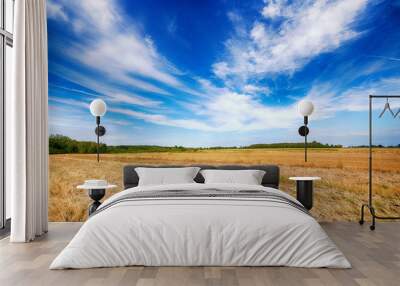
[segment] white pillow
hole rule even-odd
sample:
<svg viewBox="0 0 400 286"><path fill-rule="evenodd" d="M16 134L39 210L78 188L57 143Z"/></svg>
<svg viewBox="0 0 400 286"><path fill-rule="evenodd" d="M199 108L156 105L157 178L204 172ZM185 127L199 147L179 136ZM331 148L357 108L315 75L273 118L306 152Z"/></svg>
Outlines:
<svg viewBox="0 0 400 286"><path fill-rule="evenodd" d="M194 183L194 179L201 168L197 167L193 167L171 168L156 168L137 167L135 170L139 177L138 186L154 185L177 184Z"/></svg>
<svg viewBox="0 0 400 286"><path fill-rule="evenodd" d="M261 185L264 176L266 172L261 170L219 170L205 169L200 172L204 178L206 184L213 183L223 183L240 184L257 185Z"/></svg>

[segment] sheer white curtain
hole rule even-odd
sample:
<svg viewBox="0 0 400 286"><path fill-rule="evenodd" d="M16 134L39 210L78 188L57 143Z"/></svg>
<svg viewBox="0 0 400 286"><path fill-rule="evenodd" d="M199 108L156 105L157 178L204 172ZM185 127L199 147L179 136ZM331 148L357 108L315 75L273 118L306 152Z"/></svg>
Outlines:
<svg viewBox="0 0 400 286"><path fill-rule="evenodd" d="M14 62L13 85L14 91L10 100L11 109L7 114L7 136L11 136L10 145L5 147L9 153L7 165L10 169L11 205L11 233L10 242L28 242L47 231L48 225L48 149L47 110L48 98L47 43L46 0L17 0L15 4Z"/></svg>

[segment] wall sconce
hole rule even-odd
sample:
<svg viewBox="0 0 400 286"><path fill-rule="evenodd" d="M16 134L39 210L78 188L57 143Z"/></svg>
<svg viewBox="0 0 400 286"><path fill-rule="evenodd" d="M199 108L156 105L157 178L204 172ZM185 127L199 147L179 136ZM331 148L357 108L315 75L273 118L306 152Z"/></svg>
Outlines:
<svg viewBox="0 0 400 286"><path fill-rule="evenodd" d="M305 162L307 162L307 136L309 133L309 128L307 127L308 123L308 118L312 113L314 109L314 104L310 101L305 100L301 100L298 105L298 110L300 114L304 117L304 125L300 127L298 131L300 135L304 137L305 139L304 152L305 150Z"/></svg>
<svg viewBox="0 0 400 286"><path fill-rule="evenodd" d="M99 163L99 137L105 135L106 131L105 127L101 126L100 123L100 117L104 116L106 112L107 106L106 108L106 103L101 99L96 99L91 102L90 107L90 111L92 115L96 117L96 122L97 126L95 130L95 134L97 135L97 160Z"/></svg>

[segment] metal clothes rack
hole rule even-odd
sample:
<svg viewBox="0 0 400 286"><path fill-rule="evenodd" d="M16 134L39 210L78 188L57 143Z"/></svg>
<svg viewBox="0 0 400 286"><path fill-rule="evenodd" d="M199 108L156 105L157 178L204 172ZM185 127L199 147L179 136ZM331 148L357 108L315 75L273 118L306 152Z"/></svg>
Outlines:
<svg viewBox="0 0 400 286"><path fill-rule="evenodd" d="M400 217L386 217L377 215L374 207L373 207L372 184L372 127L372 104L374 98L382 99L382 98L386 99L393 98L400 98L400 95L369 95L369 197L368 204L363 204L361 207L361 217L359 223L362 225L364 222L364 208L368 208L372 217L372 224L370 225L370 229L373 230L375 229L375 219L390 220L395 220L400 219Z"/></svg>

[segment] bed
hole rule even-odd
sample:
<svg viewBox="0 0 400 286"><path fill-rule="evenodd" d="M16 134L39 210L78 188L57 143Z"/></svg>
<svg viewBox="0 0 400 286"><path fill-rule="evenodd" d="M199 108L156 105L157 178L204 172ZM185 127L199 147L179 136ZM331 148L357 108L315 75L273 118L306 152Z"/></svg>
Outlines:
<svg viewBox="0 0 400 286"><path fill-rule="evenodd" d="M202 170L207 169L236 170L265 170L260 185L205 183L202 175L198 172L193 183L144 186L138 186L139 178L135 166L124 166L124 190L108 198L84 224L72 240L50 265L50 269L109 267L141 265L148 266L273 266L351 268L350 264L343 254L316 221L301 204L289 195L279 190L279 167L272 165L251 166L199 166Z"/></svg>

